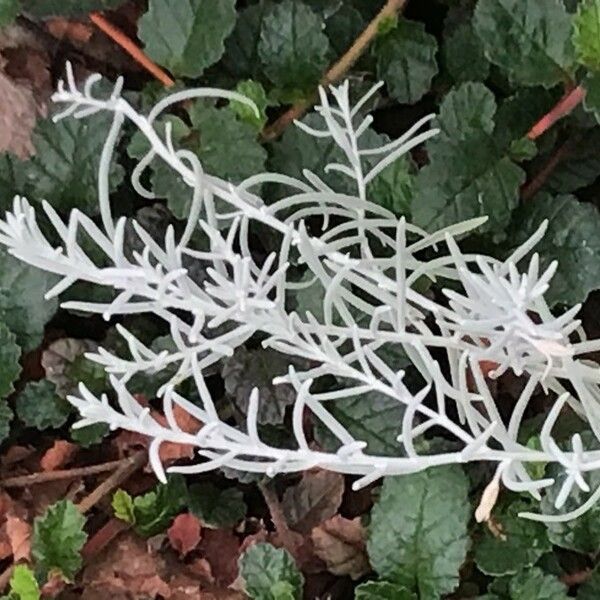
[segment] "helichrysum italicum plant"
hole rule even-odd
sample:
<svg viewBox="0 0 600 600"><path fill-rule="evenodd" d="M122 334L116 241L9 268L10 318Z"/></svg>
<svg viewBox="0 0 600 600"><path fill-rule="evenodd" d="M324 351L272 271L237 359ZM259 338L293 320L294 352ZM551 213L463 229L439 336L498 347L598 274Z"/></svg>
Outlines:
<svg viewBox="0 0 600 600"><path fill-rule="evenodd" d="M305 470L315 466L357 476L355 489L384 476L416 472L437 465L487 460L497 464L496 474L484 494L476 517L485 519L501 485L537 496L555 480L533 478L527 463L557 463L566 475L555 504L559 510L575 485L590 495L583 506L569 514L545 518L567 520L583 512L600 497L600 489L590 490L585 476L600 467L600 451L588 447L577 433L568 448L557 445L552 430L566 403L586 422L597 439L600 435L600 371L581 356L600 347L600 341L587 341L576 317L579 305L555 317L544 298L557 264L542 271L534 247L544 235L545 224L504 262L483 254L462 254L456 240L481 225L486 218L471 219L438 231L426 232L369 199L369 183L394 161L437 133L423 118L398 139L374 148L363 142L372 120L362 112L377 85L351 106L348 83L320 90L319 129L296 123L308 135L332 140L345 158L325 168L352 183L353 193L335 191L317 173L304 170L302 179L270 172L257 174L235 185L206 172L195 153L176 148L168 122L163 134L156 128L157 118L179 101L211 97L253 105L248 99L233 92L202 88L177 92L163 99L145 116L121 96L120 80L107 98L93 90L100 76L92 76L79 88L70 67L53 100L66 108L57 118L83 118L103 110L114 116L100 160L98 190L101 226L75 209L64 223L47 201L42 207L63 244L55 248L37 226L35 210L20 196L0 224L0 239L15 257L62 278L46 295L53 298L80 280L115 289L112 303L66 302L68 308L102 314L107 320L114 315L153 313L169 324L174 351L154 352L121 326L131 358L120 358L103 349L88 357L104 366L115 390L116 401L96 396L83 386L70 400L82 415L78 426L100 423L150 436L150 461L159 479L166 478L158 451L164 441L194 445L198 459L193 465L168 467L171 472L196 473L222 467L270 475ZM289 356L289 368L273 381L294 388L292 421L295 444L291 447L275 447L260 437L256 418L262 401L256 388L249 395L245 428L236 428L222 420L204 379L208 368L234 354L243 343L259 334L263 346ZM143 184L143 173L153 160L164 161L189 188L190 202L186 227L177 234L171 226L160 243L137 223L133 223L144 250L124 252L126 217L113 218L108 193L110 164L118 134L127 119L146 137L150 148L134 170L132 185L143 198L154 198ZM330 407L374 390L398 403L404 409L396 456L379 455L335 418ZM176 374L156 392L162 400L166 423L159 422L127 390L133 375L176 367ZM532 397L542 389L551 408L539 432L539 448L524 444L520 436L521 422ZM489 383L508 370L523 378L524 387L508 419L502 417ZM307 413L339 441L337 451L325 452L308 442L305 427ZM277 237L276 251L259 258L251 252L249 234L257 223ZM411 361L425 382L417 392L410 391L393 357L401 351ZM289 293L306 287L320 302L318 314L294 312ZM444 451L425 451L424 435L433 428L455 442ZM183 432L173 414L176 405L203 423L198 433ZM178 384L191 377L201 402L192 402L178 393ZM274 184L286 193L268 205L260 192ZM441 281L446 299L440 301L426 291L428 281ZM299 282L290 276L290 264L305 266L311 276ZM103 260L93 259L81 244L84 237L95 244ZM335 389L319 385L321 379L335 377ZM193 263L206 275L198 280Z"/></svg>

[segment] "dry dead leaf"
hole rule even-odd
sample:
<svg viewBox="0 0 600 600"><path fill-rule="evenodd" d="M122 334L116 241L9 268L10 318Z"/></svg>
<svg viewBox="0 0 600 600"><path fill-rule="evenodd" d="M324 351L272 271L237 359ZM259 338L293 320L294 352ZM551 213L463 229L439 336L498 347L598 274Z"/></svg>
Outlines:
<svg viewBox="0 0 600 600"><path fill-rule="evenodd" d="M56 440L51 448L47 450L40 460L40 466L43 471L53 471L62 468L71 460L78 450L78 446L65 440Z"/></svg>
<svg viewBox="0 0 600 600"><path fill-rule="evenodd" d="M50 573L47 581L42 587L41 591L43 598L56 598L66 589L67 583L60 572L54 571Z"/></svg>
<svg viewBox="0 0 600 600"><path fill-rule="evenodd" d="M223 529L205 529L198 549L210 564L212 574L219 585L224 586L230 585L236 578L238 574L238 560L240 553L240 543L238 539L231 531Z"/></svg>
<svg viewBox="0 0 600 600"><path fill-rule="evenodd" d="M12 551L13 559L16 563L21 560L30 560L31 548L31 537L32 529L30 524L26 521L16 516L8 515L6 522L6 531Z"/></svg>
<svg viewBox="0 0 600 600"><path fill-rule="evenodd" d="M341 474L323 470L311 470L304 473L300 482L285 491L282 502L282 508L288 525L297 532L308 535L312 529L324 521L335 515L340 505L344 489L344 478Z"/></svg>
<svg viewBox="0 0 600 600"><path fill-rule="evenodd" d="M49 32L55 37L61 39L66 37L68 39L73 42L86 43L89 41L93 33L93 29L91 26L81 22L75 21L71 21L61 17L56 17L46 20L45 25Z"/></svg>
<svg viewBox="0 0 600 600"><path fill-rule="evenodd" d="M190 513L184 513L177 516L174 520L167 533L170 544L181 556L184 556L194 549L200 541L201 528L199 519L194 515Z"/></svg>
<svg viewBox="0 0 600 600"><path fill-rule="evenodd" d="M33 90L17 82L0 70L0 152L10 152L21 158L26 158L34 152L31 136L40 111Z"/></svg>
<svg viewBox="0 0 600 600"><path fill-rule="evenodd" d="M316 555L324 561L329 571L335 575L341 576L348 575L355 580L371 570L366 553L365 540L365 532L358 517L350 520L337 515L313 529L311 535Z"/></svg>

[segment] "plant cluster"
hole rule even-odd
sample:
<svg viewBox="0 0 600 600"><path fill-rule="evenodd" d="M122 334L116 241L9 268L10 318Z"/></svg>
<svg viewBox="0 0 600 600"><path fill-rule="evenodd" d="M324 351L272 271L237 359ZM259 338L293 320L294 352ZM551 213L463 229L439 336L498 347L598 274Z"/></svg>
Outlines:
<svg viewBox="0 0 600 600"><path fill-rule="evenodd" d="M33 156L0 155L3 261L0 267L0 389L3 438L18 439L27 428L58 431L75 424L71 435L82 444L94 444L110 431L127 430L147 437L150 463L163 485L135 498L121 489L113 498L114 513L142 537L161 533L187 507L204 525L239 522L246 510L237 488L212 492L216 503L201 502L202 491L167 473L197 475L214 470L245 483L320 469L348 475L355 491L385 479L370 515L365 553L379 579L358 585L356 598L440 598L459 587L467 598L565 598L564 572L587 572L579 597L593 597L600 578L593 570L600 541L593 523L600 510L600 370L595 359L600 346L593 316L600 286L600 216L595 202L600 165L595 149L600 129L600 1L452 0L395 6L382 16L368 2L325 0L233 2L151 0L136 26L147 55L176 78L170 91L151 83L133 92L122 77L111 88L99 74L79 76L70 64L52 99L59 111L38 122L32 134ZM37 349L56 310L65 321L88 313L102 316L101 335L74 350L44 381L18 381L20 353ZM70 581L81 566L83 524L72 505L61 502L36 524L36 575L41 582L56 568ZM261 542L240 555L239 570L252 598L297 598L305 579L288 551ZM21 12L28 20L118 7L121 2L18 2L0 2L0 19L7 23ZM22 568L14 573L13 595L24 598L37 580ZM373 23L370 48L353 53L355 38ZM188 448L177 463L166 457L172 447Z"/></svg>

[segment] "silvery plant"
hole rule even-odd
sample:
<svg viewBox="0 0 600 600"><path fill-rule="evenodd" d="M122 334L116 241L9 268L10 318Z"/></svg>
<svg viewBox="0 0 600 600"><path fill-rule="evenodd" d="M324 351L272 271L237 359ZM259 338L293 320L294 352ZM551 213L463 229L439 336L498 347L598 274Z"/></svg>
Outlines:
<svg viewBox="0 0 600 600"><path fill-rule="evenodd" d="M197 473L223 467L270 476L318 467L355 476L355 490L380 478L417 472L437 465L483 461L495 463L496 471L484 492L476 516L486 520L501 486L539 498L546 487L557 486L554 515L523 514L537 520L568 520L582 514L600 498L600 488L590 489L590 473L600 469L600 368L581 355L600 349L600 340L588 341L576 317L579 305L555 317L543 298L558 264L541 269L539 256L531 252L544 234L546 224L504 261L482 254L463 254L456 240L480 226L486 218L476 218L428 233L368 198L369 183L390 164L438 132L423 118L398 139L373 148L365 143L372 119L363 110L380 85L376 85L352 106L347 83L319 91L319 129L296 123L307 135L328 139L339 147L343 160L326 166L343 184L344 192L333 190L322 173L303 170L303 179L266 171L234 184L205 172L196 154L175 146L170 126L157 127L157 119L179 102L207 98L241 102L255 108L250 100L233 92L202 88L176 92L158 102L145 116L121 96L122 80L107 98L96 92L97 74L79 87L70 68L52 99L66 108L56 118L84 118L103 110L113 115L100 160L98 178L100 225L76 209L65 223L47 201L42 206L62 245L54 248L37 224L34 208L20 196L0 223L0 240L18 259L61 277L46 297L58 296L78 280L110 287L116 292L112 303L66 302L65 308L111 316L153 313L168 323L174 350L155 352L121 326L131 358L121 358L101 349L88 357L104 366L114 389L113 398L97 397L84 386L70 400L82 416L78 426L103 423L150 437L150 462L159 479L166 479L158 448L166 441L194 446L197 456L196 464L168 467L170 472ZM246 425L237 429L222 419L204 379L208 370L256 335L267 346L289 357L289 369L276 375L274 385L288 385L295 392L291 420L295 440L291 447L277 447L260 438L257 416L262 402L257 389L249 393ZM189 188L189 212L185 228L177 236L171 227L159 243L137 223L133 225L144 246L140 252L124 252L126 217L113 218L109 197L109 171L119 132L129 120L148 141L148 151L133 171L132 184L141 197L153 199L141 177L152 162L163 161ZM330 407L361 397L368 403L371 390L384 395L403 407L396 456L379 456L335 418ZM159 421L135 399L127 385L135 374L158 372L175 368L175 375L157 391L166 419ZM522 379L522 391L509 416L502 416L493 393L493 380L509 370ZM548 409L535 446L520 439L521 423L534 394L544 394ZM588 426L589 432L574 435L567 445L557 442L553 431L567 404ZM258 224L271 231L277 242L273 253L257 258L250 249L249 231ZM307 414L339 441L337 451L326 452L306 439ZM321 304L315 313L296 311L290 299L299 288L307 288ZM423 379L421 389L411 391L394 357L407 356ZM175 417L176 405L203 423L197 434L182 430ZM587 500L573 512L560 511L575 487L586 492ZM556 478L534 478L531 464L555 463ZM276 185L288 195L266 204L260 193ZM182 397L179 384L190 378L200 400ZM439 446L425 443L425 435L432 430L453 443ZM443 300L437 301L422 282L435 281L443 290ZM303 265L310 276L298 281L289 265ZM84 236L98 247L92 255L81 246ZM323 377L337 384L321 386ZM205 276L193 276L198 266Z"/></svg>

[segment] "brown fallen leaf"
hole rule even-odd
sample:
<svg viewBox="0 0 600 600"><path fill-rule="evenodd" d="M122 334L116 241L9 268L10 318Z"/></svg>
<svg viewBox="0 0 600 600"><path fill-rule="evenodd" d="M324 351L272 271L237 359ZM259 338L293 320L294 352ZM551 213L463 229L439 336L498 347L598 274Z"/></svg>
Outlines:
<svg viewBox="0 0 600 600"><path fill-rule="evenodd" d="M81 22L75 21L71 21L61 17L47 19L45 22L46 27L53 36L59 39L66 38L73 42L86 43L89 41L93 34L93 29L91 26Z"/></svg>
<svg viewBox="0 0 600 600"><path fill-rule="evenodd" d="M202 539L198 548L204 557L209 563L211 568L211 572L218 584L222 586L228 586L235 580L238 574L238 560L240 553L240 543L238 539L231 531L224 529L205 529L203 533Z"/></svg>
<svg viewBox="0 0 600 600"><path fill-rule="evenodd" d="M304 473L299 483L285 491L282 502L283 513L289 526L297 532L308 535L312 529L324 521L335 515L341 503L344 487L344 479L342 475L329 471L313 469Z"/></svg>
<svg viewBox="0 0 600 600"><path fill-rule="evenodd" d="M56 440L51 448L47 450L40 460L40 466L43 471L54 471L67 465L74 456L78 450L78 446L65 440Z"/></svg>
<svg viewBox="0 0 600 600"><path fill-rule="evenodd" d="M44 598L55 598L59 596L65 589L67 587L67 583L59 571L52 571L41 589L41 593Z"/></svg>
<svg viewBox="0 0 600 600"><path fill-rule="evenodd" d="M33 90L24 85L16 82L2 71L0 71L0 152L10 152L21 158L26 158L34 152L31 135L39 114L39 110Z"/></svg>
<svg viewBox="0 0 600 600"><path fill-rule="evenodd" d="M201 531L201 527L199 519L194 515L190 513L184 513L179 515L174 519L172 524L169 528L167 533L170 544L181 556L184 556L194 549L200 541Z"/></svg>
<svg viewBox="0 0 600 600"><path fill-rule="evenodd" d="M31 549L31 539L32 529L30 524L26 521L16 516L8 515L6 522L6 531L12 551L13 559L16 562L23 560L30 561Z"/></svg>
<svg viewBox="0 0 600 600"><path fill-rule="evenodd" d="M358 579L371 570L366 552L365 539L365 532L359 517L349 520L337 515L327 521L314 528L311 535L316 555L324 561L329 571L335 575L341 576L348 575L353 579Z"/></svg>

